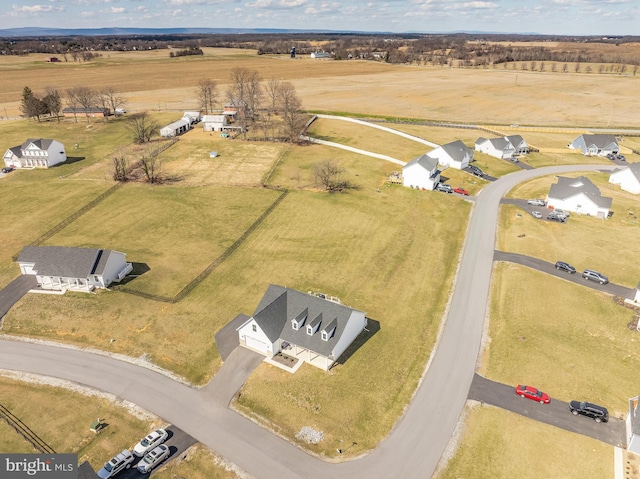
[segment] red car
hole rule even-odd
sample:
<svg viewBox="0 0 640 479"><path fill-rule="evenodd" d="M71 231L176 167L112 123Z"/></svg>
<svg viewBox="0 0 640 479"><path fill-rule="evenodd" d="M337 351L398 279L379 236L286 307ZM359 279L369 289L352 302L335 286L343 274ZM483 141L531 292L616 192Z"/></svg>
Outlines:
<svg viewBox="0 0 640 479"><path fill-rule="evenodd" d="M454 192L463 195L468 196L469 194L469 192L467 190L460 187L457 187L453 189Z"/></svg>
<svg viewBox="0 0 640 479"><path fill-rule="evenodd" d="M534 400L539 402L542 404L550 404L550 397L545 393L541 391L534 387L523 385L518 385L515 390L516 394L522 397Z"/></svg>

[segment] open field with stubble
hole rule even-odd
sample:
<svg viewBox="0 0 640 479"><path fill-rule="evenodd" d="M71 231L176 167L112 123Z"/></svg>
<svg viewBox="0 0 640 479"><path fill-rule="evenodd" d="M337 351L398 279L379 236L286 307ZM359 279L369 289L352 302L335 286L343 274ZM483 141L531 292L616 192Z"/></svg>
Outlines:
<svg viewBox="0 0 640 479"><path fill-rule="evenodd" d="M552 262L559 260L567 261L580 271L586 268L594 269L608 276L611 281L634 289L640 279L640 272L635 262L628 259L640 257L640 245L637 240L640 208L637 197L608 182L609 173L590 173L585 175L599 187L603 196L613 198L612 208L613 216L606 220L572 214L568 222L563 224L540 221L513 205L502 205L496 247L500 250L528 255ZM513 189L507 196L514 198L545 198L551 184L556 182L553 177L542 177L522 184ZM580 174L572 174L571 177L576 177Z"/></svg>
<svg viewBox="0 0 640 479"><path fill-rule="evenodd" d="M535 475L541 477L572 479L609 479L612 475L614 454L613 447L592 439L523 417L501 409L488 406L475 405L474 407L467 407L465 421L456 453L444 469L437 474L436 479L479 479L483 478L508 479L521 476L523 471L535 471Z"/></svg>

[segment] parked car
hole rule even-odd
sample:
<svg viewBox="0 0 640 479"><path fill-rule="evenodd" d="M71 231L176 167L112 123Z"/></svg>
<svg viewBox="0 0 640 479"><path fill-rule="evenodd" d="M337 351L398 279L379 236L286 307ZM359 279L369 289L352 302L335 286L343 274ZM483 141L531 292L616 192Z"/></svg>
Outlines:
<svg viewBox="0 0 640 479"><path fill-rule="evenodd" d="M5 173L9 173L15 170L14 169L13 167L3 167L1 171L1 172L7 174Z"/></svg>
<svg viewBox="0 0 640 479"><path fill-rule="evenodd" d="M594 270L587 269L582 273L582 277L585 279L593 281L598 282L601 284L607 284L609 281L607 277L598 272Z"/></svg>
<svg viewBox="0 0 640 479"><path fill-rule="evenodd" d="M535 206L545 206L545 201L541 199L529 199L531 200L527 200L527 204Z"/></svg>
<svg viewBox="0 0 640 479"><path fill-rule="evenodd" d="M511 161L514 163L518 163L519 161L520 160L516 157L511 157L510 160Z"/></svg>
<svg viewBox="0 0 640 479"><path fill-rule="evenodd" d="M567 218L554 212L552 212L548 214L546 219L551 221L555 221L563 223L567 222Z"/></svg>
<svg viewBox="0 0 640 479"><path fill-rule="evenodd" d="M113 477L124 469L129 469L134 459L134 457L129 450L124 450L105 463L103 467L97 472L97 476L101 479L107 479Z"/></svg>
<svg viewBox="0 0 640 479"><path fill-rule="evenodd" d="M474 165L469 165L468 167L471 173L476 176L481 177L484 175L483 171L478 167Z"/></svg>
<svg viewBox="0 0 640 479"><path fill-rule="evenodd" d="M580 414L594 419L596 423L604 422L608 422L609 418L608 410L604 407L592 403L576 401L575 400L570 402L569 409L574 416Z"/></svg>
<svg viewBox="0 0 640 479"><path fill-rule="evenodd" d="M168 432L163 429L157 429L149 434L139 442L136 445L133 450L134 456L140 457L144 456L147 452L166 441L168 437Z"/></svg>
<svg viewBox="0 0 640 479"><path fill-rule="evenodd" d="M465 189L460 187L457 187L453 189L453 192L463 195L467 196L469 194L468 190Z"/></svg>
<svg viewBox="0 0 640 479"><path fill-rule="evenodd" d="M565 210L559 209L558 208L553 210L554 213L560 216L563 216L567 218L570 217L570 212Z"/></svg>
<svg viewBox="0 0 640 479"><path fill-rule="evenodd" d="M538 211L533 211L532 210L531 215L538 219L540 219L542 218L542 214Z"/></svg>
<svg viewBox="0 0 640 479"><path fill-rule="evenodd" d="M615 160L617 157L617 155L613 153L608 153L606 156L607 158L611 160Z"/></svg>
<svg viewBox="0 0 640 479"><path fill-rule="evenodd" d="M435 189L442 192L449 193L449 194L453 193L453 188L449 185L442 183L438 183Z"/></svg>
<svg viewBox="0 0 640 479"><path fill-rule="evenodd" d="M150 472L158 465L168 457L170 452L169 447L163 444L158 446L145 455L142 460L139 461L137 468L140 473L145 474Z"/></svg>
<svg viewBox="0 0 640 479"><path fill-rule="evenodd" d="M550 397L545 393L541 391L534 387L523 385L518 385L515 390L516 394L522 397L534 400L539 402L542 404L550 404Z"/></svg>
<svg viewBox="0 0 640 479"><path fill-rule="evenodd" d="M624 155L620 154L619 153L616 157L616 159L620 160L621 161L626 161L626 157Z"/></svg>
<svg viewBox="0 0 640 479"><path fill-rule="evenodd" d="M576 272L576 268L567 263L563 261L558 261L554 264L556 269L565 271L571 274L577 273Z"/></svg>

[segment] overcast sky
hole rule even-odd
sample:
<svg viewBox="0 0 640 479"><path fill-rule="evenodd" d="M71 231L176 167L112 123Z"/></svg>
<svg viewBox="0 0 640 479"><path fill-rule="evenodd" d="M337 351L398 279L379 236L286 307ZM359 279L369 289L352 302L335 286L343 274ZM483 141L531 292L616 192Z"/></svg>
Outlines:
<svg viewBox="0 0 640 479"><path fill-rule="evenodd" d="M390 0L384 1L348 0L337 1L301 0L18 0L0 0L0 28L31 27L85 28L118 27L164 28L177 27L321 29L326 30L416 32L482 31L488 32L587 35L640 35L640 0Z"/></svg>

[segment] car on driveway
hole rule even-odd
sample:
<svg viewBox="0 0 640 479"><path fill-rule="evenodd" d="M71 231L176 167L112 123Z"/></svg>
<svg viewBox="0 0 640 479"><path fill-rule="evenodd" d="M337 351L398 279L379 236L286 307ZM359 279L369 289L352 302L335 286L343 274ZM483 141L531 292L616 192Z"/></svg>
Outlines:
<svg viewBox="0 0 640 479"><path fill-rule="evenodd" d="M535 210L531 212L531 215L538 219L540 219L542 218L542 214L538 211L535 211Z"/></svg>
<svg viewBox="0 0 640 479"><path fill-rule="evenodd" d="M565 216L559 215L554 212L552 212L548 214L546 219L550 221L555 221L559 222L564 223L568 220Z"/></svg>
<svg viewBox="0 0 640 479"><path fill-rule="evenodd" d="M122 452L115 456L107 462L104 465L97 473L98 478L103 479L111 478L120 472L125 469L129 469L135 458L134 457L129 450L123 450Z"/></svg>
<svg viewBox="0 0 640 479"><path fill-rule="evenodd" d="M442 192L449 193L449 194L453 193L453 188L449 185L442 183L438 183L435 189Z"/></svg>
<svg viewBox="0 0 640 479"><path fill-rule="evenodd" d="M626 161L626 157L624 155L620 154L619 153L616 157L616 159L622 161Z"/></svg>
<svg viewBox="0 0 640 479"><path fill-rule="evenodd" d="M562 270L572 274L576 272L576 269L568 263L567 263L563 261L556 261L556 269Z"/></svg>
<svg viewBox="0 0 640 479"><path fill-rule="evenodd" d="M460 187L457 187L453 189L453 192L463 195L468 196L469 194L468 190L465 189Z"/></svg>
<svg viewBox="0 0 640 479"><path fill-rule="evenodd" d="M480 177L484 176L484 172L478 167L474 165L469 165L468 167L470 172L474 175Z"/></svg>
<svg viewBox="0 0 640 479"><path fill-rule="evenodd" d="M550 404L550 397L545 393L532 386L518 385L515 390L516 394L523 398L526 398L540 402L542 404Z"/></svg>
<svg viewBox="0 0 640 479"><path fill-rule="evenodd" d="M13 167L3 167L1 171L1 172L6 174L11 172L15 170L14 169Z"/></svg>
<svg viewBox="0 0 640 479"><path fill-rule="evenodd" d="M604 407L592 403L576 401L575 400L570 402L569 409L573 415L584 415L588 417L593 418L597 423L604 422L608 422L609 418L608 410Z"/></svg>
<svg viewBox="0 0 640 479"><path fill-rule="evenodd" d="M137 468L140 473L145 474L150 472L158 465L168 457L170 452L169 447L163 444L158 446L146 454L143 459L138 462Z"/></svg>
<svg viewBox="0 0 640 479"><path fill-rule="evenodd" d="M534 206L545 206L545 201L541 199L529 199L531 200L527 200L527 204Z"/></svg>
<svg viewBox="0 0 640 479"><path fill-rule="evenodd" d="M149 434L139 442L136 445L133 450L134 456L140 457L144 456L147 452L158 446L167 440L168 436L168 432L163 429L157 429Z"/></svg>
<svg viewBox="0 0 640 479"><path fill-rule="evenodd" d="M582 277L585 279L593 281L598 282L601 284L607 284L609 281L607 277L598 272L594 270L587 269L582 273Z"/></svg>

